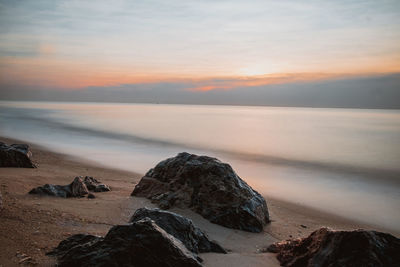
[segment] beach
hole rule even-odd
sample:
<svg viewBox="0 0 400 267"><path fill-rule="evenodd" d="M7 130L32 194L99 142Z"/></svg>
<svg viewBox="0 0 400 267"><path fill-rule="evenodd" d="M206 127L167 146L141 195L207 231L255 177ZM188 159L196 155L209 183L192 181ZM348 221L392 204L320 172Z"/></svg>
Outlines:
<svg viewBox="0 0 400 267"><path fill-rule="evenodd" d="M400 143L400 113L395 110L288 108L224 106L102 103L15 102L0 101L0 136L22 140L30 144L37 144L49 150L94 163L102 167L143 174L162 160L183 152L214 157L231 165L237 174L262 195L303 206L395 232L400 232L400 215L397 211L400 204L400 182L398 178L400 173L400 152L394 144Z"/></svg>
<svg viewBox="0 0 400 267"><path fill-rule="evenodd" d="M54 258L44 255L58 245L60 241L74 234L82 233L86 234L103 235L114 225L128 223L130 217L136 209L143 207L156 207L148 199L129 196L134 188L144 174L125 171L101 166L97 163L49 151L42 147L25 141L0 138L1 142L10 143L27 143L31 146L33 162L38 165L36 169L22 168L2 168L0 174L0 188L3 198L4 208L1 212L0 229L0 261L3 266L17 266L20 259L17 255L25 254L41 266L51 266L55 264ZM197 214L187 209L181 209L173 208L172 211L192 219L195 225L199 227L208 234L210 238L217 241L229 252L228 254L206 253L199 254L204 260L204 266L278 266L279 264L273 253L260 253L260 250L277 241L299 237L304 237L313 231L325 226L335 229L343 229L348 230L361 228L372 229L370 226L344 218L290 203L274 199L264 195L268 205L271 221L264 229L263 233L251 233L227 228L211 223ZM27 194L33 188L47 183L56 184L68 184L77 176L92 176L110 186L113 191L102 193L97 193L95 199L81 198L61 198L37 196ZM386 230L373 227L374 230ZM400 234L392 231L395 236Z"/></svg>
<svg viewBox="0 0 400 267"><path fill-rule="evenodd" d="M0 266L171 266L175 267L298 266L400 266L400 56L400 1L158 1L0 1L0 218Z"/></svg>

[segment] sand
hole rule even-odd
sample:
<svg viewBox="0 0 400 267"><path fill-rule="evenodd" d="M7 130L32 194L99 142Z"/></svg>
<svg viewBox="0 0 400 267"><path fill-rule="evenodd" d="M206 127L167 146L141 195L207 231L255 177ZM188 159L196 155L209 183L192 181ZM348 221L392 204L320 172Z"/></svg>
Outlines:
<svg viewBox="0 0 400 267"><path fill-rule="evenodd" d="M94 163L49 151L37 145L30 144L33 154L33 160L39 167L35 169L15 168L0 168L0 189L3 196L4 208L0 213L0 266L18 266L20 261L28 256L32 259L23 263L36 263L40 266L54 266L54 259L45 255L61 241L72 234L83 233L98 235L104 235L112 225L126 223L137 208L144 207L155 207L152 203L143 198L130 197L130 193L143 175L142 174L106 168ZM265 197L267 201L272 222L266 227L262 233L251 233L226 228L209 222L197 214L189 210L175 209L171 210L191 219L213 239L217 241L230 252L226 255L213 253L204 253L199 255L204 259L204 266L280 266L273 253L262 253L258 251L274 242L293 237L302 237L323 226L327 226L336 229L345 229L372 228L365 225L293 204ZM96 193L96 199L78 198L71 198L67 199L29 195L28 192L33 188L47 183L56 184L68 184L77 176L87 176L94 177L112 188L112 192ZM21 142L0 137L0 141L7 143L21 143Z"/></svg>

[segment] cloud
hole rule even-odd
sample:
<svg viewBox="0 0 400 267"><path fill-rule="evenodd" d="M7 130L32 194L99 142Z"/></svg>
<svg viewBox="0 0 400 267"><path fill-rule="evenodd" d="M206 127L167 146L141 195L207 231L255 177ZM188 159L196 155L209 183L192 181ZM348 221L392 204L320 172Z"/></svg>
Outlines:
<svg viewBox="0 0 400 267"><path fill-rule="evenodd" d="M398 74L369 76L361 77L345 77L330 79L322 79L310 81L293 80L292 82L263 84L250 86L243 85L226 90L188 90L188 88L196 88L198 82L189 80L183 81L148 83L125 84L117 86L90 87L73 91L69 90L40 89L29 86L22 87L14 85L0 86L0 99L7 100L36 100L59 101L82 101L105 102L148 103L183 104L243 105L317 107L373 108L400 108L400 73ZM230 82L229 80L219 79L215 81Z"/></svg>
<svg viewBox="0 0 400 267"><path fill-rule="evenodd" d="M238 88L260 86L275 84L289 83L305 81L308 82L327 79L331 79L343 77L350 77L355 75L347 74L321 73L278 73L276 74L240 77L220 78L206 79L196 81L196 86L186 89L192 91L200 91L223 90L228 90Z"/></svg>
<svg viewBox="0 0 400 267"><path fill-rule="evenodd" d="M383 2L367 1L257 1L194 1L162 0L142 1L76 1L53 1L47 0L25 1L0 1L0 61L5 57L19 57L28 60L32 57L46 58L50 55L56 59L61 72L68 68L70 73L65 75L64 82L68 85L73 77L84 76L81 72L90 68L92 78L82 77L81 82L75 78L74 84L83 86L96 85L93 81L105 76L116 83L129 83L122 76L144 75L186 77L242 76L277 73L312 72L352 73L356 72L399 71L400 50L398 44L400 40L400 1L391 0ZM49 66L37 60L35 64L36 72L34 76L45 76L55 72L54 66ZM203 89L211 89L213 85L204 85ZM41 77L40 79L49 81L49 77ZM57 86L64 81L55 81ZM19 68L24 68L24 62Z"/></svg>

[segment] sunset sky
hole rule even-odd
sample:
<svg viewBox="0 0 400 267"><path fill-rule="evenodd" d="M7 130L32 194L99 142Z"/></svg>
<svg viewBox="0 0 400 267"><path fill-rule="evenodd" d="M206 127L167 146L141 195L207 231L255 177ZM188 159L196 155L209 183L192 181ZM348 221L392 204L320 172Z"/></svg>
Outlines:
<svg viewBox="0 0 400 267"><path fill-rule="evenodd" d="M0 88L28 86L34 88L77 89L96 86L112 86L125 84L192 81L187 90L231 89L235 87L303 80L324 79L346 76L365 76L377 74L400 72L400 1L265 1L213 0L179 1L175 0L133 1L114 0L82 1L23 0L7 1L0 0Z"/></svg>

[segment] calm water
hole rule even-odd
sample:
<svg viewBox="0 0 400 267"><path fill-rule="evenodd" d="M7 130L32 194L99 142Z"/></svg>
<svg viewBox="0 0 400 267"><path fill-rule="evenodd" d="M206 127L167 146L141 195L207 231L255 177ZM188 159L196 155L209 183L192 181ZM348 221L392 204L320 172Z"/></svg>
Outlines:
<svg viewBox="0 0 400 267"><path fill-rule="evenodd" d="M75 103L25 102L0 102L0 135L25 140L43 145L53 150L95 161L108 166L144 173L162 159L184 151L214 156L231 164L239 175L263 195L301 204L400 232L400 111L380 110L288 108L222 106L196 106L174 105Z"/></svg>

